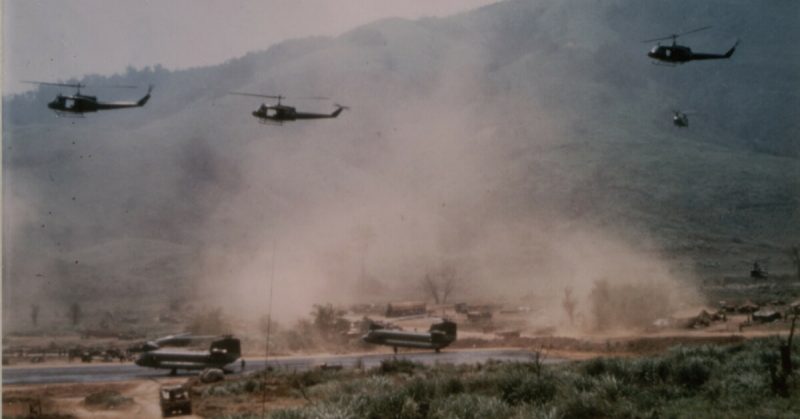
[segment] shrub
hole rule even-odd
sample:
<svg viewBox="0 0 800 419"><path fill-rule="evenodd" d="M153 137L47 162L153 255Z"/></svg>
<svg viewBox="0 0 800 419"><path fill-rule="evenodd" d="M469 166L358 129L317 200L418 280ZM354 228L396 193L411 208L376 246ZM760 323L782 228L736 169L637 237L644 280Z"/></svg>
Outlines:
<svg viewBox="0 0 800 419"><path fill-rule="evenodd" d="M133 403L133 399L131 398L122 396L118 391L112 390L100 390L102 391L92 393L85 397L84 402L87 406L105 409L113 409L129 405Z"/></svg>
<svg viewBox="0 0 800 419"><path fill-rule="evenodd" d="M610 409L607 403L593 393L585 392L578 392L563 402L563 417L574 419L593 419L607 417L610 415Z"/></svg>
<svg viewBox="0 0 800 419"><path fill-rule="evenodd" d="M669 379L670 373L669 363L662 359L644 358L646 359L636 360L633 366L635 381L641 384L648 384L650 385L664 383Z"/></svg>
<svg viewBox="0 0 800 419"><path fill-rule="evenodd" d="M438 392L436 383L430 380L427 380L422 377L415 377L403 386L401 393L407 397L415 401L428 403L431 398L436 397Z"/></svg>
<svg viewBox="0 0 800 419"><path fill-rule="evenodd" d="M506 377L499 384L502 400L511 405L516 405L522 403L542 404L551 401L556 394L557 390L556 386L552 377L536 376L517 373Z"/></svg>
<svg viewBox="0 0 800 419"><path fill-rule="evenodd" d="M305 408L295 409L290 409L271 412L269 417L273 419L356 419L361 418L347 406L336 404L314 404ZM251 416L242 416L241 419L260 418L260 415L253 415ZM240 419L237 415L235 418Z"/></svg>
<svg viewBox="0 0 800 419"><path fill-rule="evenodd" d="M691 357L679 362L675 369L675 379L678 384L694 389L701 387L711 377L711 367L709 364L708 360L700 357Z"/></svg>
<svg viewBox="0 0 800 419"><path fill-rule="evenodd" d="M358 403L359 407L357 411L359 418L378 419L388 418L407 419L414 419L418 417L417 411L411 411L407 405L408 400L414 400L396 391L389 391L378 394L369 395ZM402 411L405 405L406 407L405 416L399 416Z"/></svg>
<svg viewBox="0 0 800 419"><path fill-rule="evenodd" d="M415 363L412 361L404 359L392 359L381 361L380 367L377 367L378 372L382 374L394 374L401 373L412 374L415 369L420 369L424 367L421 364Z"/></svg>
<svg viewBox="0 0 800 419"><path fill-rule="evenodd" d="M499 399L492 397L469 394L458 394L442 399L437 399L431 404L430 418L435 419L476 419L493 418L500 419L510 417L513 412L511 408Z"/></svg>
<svg viewBox="0 0 800 419"><path fill-rule="evenodd" d="M206 396L211 395L220 396L224 396L259 392L263 389L264 381L259 377L250 377L248 378L243 378L222 382L204 387L201 394Z"/></svg>
<svg viewBox="0 0 800 419"><path fill-rule="evenodd" d="M461 393L465 391L465 386L461 379L454 377L450 377L443 380L441 384L441 390L444 395L450 395L457 394Z"/></svg>
<svg viewBox="0 0 800 419"><path fill-rule="evenodd" d="M617 378L623 380L629 380L632 374L629 370L630 361L616 358L595 358L586 362L583 369L586 374L594 377L604 375L612 375Z"/></svg>

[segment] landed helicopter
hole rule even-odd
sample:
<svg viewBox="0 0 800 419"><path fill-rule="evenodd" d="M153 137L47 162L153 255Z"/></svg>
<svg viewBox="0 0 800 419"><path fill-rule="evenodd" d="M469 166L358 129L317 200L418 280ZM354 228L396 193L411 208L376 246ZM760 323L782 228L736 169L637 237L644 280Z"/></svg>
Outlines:
<svg viewBox="0 0 800 419"><path fill-rule="evenodd" d="M681 36L702 31L711 28L711 26L704 27L678 34L674 34L664 37L646 40L642 42L651 42L672 39L672 46L655 45L647 54L650 58L673 65L685 63L689 61L699 60L722 59L731 58L739 42L738 39L735 44L724 54L696 53L692 52L691 48L677 44L676 39Z"/></svg>
<svg viewBox="0 0 800 419"><path fill-rule="evenodd" d="M295 107L285 105L281 104L281 100L286 98L281 95L268 95L238 92L230 92L230 94L244 96L257 97L271 99L277 99L277 104L271 106L263 104L256 110L251 113L263 123L281 124L286 121L290 121L310 119L319 119L336 118L343 110L350 109L346 106L335 104L336 108L331 114L326 114L302 112L298 112ZM328 100L324 97L299 97L295 99Z"/></svg>
<svg viewBox="0 0 800 419"><path fill-rule="evenodd" d="M433 349L437 354L443 348L449 345L455 341L457 337L457 324L447 319L442 319L442 321L431 325L428 332L417 332L388 329L378 324L371 324L367 333L362 337L362 341L368 343L382 345L391 346L396 354L399 347L403 347L419 349Z"/></svg>
<svg viewBox="0 0 800 419"><path fill-rule="evenodd" d="M241 344L239 339L228 335L211 342L208 351L161 348L157 346L141 353L136 360L135 364L142 367L171 370L171 375L175 375L179 369L186 370L203 370L209 368L216 368L225 371L225 367L241 358Z"/></svg>
<svg viewBox="0 0 800 419"><path fill-rule="evenodd" d="M81 117L86 113L108 110L142 107L148 102L153 86L150 85L146 95L137 101L100 102L96 96L92 96L81 94L81 88L88 87L80 83L57 83L30 81L23 81L27 83L50 86L54 86L71 87L76 89L76 94L69 96L65 96L59 93L54 100L46 105L60 116L76 116ZM136 86L117 85L104 87L123 88L136 88Z"/></svg>

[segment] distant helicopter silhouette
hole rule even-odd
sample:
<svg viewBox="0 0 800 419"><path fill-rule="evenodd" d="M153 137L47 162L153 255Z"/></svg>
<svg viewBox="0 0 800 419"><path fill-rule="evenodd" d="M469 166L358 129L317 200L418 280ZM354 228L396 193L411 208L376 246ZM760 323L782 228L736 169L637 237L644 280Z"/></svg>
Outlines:
<svg viewBox="0 0 800 419"><path fill-rule="evenodd" d="M690 61L699 60L724 59L730 58L733 54L739 42L739 39L725 54L699 53L692 52L691 48L677 44L676 39L681 36L702 31L711 28L711 26L704 27L678 34L673 34L665 37L650 39L642 42L651 42L672 39L672 46L663 46L659 44L653 47L647 54L650 58L673 65L678 64L683 64Z"/></svg>
<svg viewBox="0 0 800 419"><path fill-rule="evenodd" d="M230 92L230 94L244 96L277 99L277 104L271 106L263 104L256 110L252 112L252 115L265 123L281 124L287 121L314 119L326 119L338 117L341 112L349 108L346 106L335 104L336 108L332 113L328 114L300 112L294 107L281 104L281 100L287 98L281 95L270 95L239 92ZM326 100L329 98L323 97L298 97L294 99Z"/></svg>
<svg viewBox="0 0 800 419"><path fill-rule="evenodd" d="M80 117L86 113L95 112L103 110L112 110L139 107L143 107L148 101L154 86L150 85L145 96L135 102L131 101L103 102L99 101L96 96L82 95L80 89L88 86L81 83L56 83L32 81L24 81L22 82L41 85L71 87L76 89L76 93L71 96L65 96L59 93L54 100L47 104L48 108L52 110L60 116L76 116ZM120 85L113 85L111 86L99 86L99 87L122 88L135 88L138 86Z"/></svg>
<svg viewBox="0 0 800 419"><path fill-rule="evenodd" d="M685 113L678 110L673 110L673 124L679 127L687 127L689 126L689 122L688 113Z"/></svg>

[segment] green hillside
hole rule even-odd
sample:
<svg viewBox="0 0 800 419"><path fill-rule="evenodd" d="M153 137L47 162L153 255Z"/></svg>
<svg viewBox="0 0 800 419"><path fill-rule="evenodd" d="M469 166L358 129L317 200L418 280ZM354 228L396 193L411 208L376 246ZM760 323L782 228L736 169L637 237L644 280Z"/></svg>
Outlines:
<svg viewBox="0 0 800 419"><path fill-rule="evenodd" d="M642 272L668 272L689 280L744 274L754 259L766 260L774 273L790 272L787 250L800 238L800 71L798 5L795 1L765 2L731 1L642 3L633 1L505 1L446 19L382 20L333 38L294 39L213 67L180 70L129 68L123 75L84 77L85 84L156 84L152 99L145 108L91 115L84 119L57 118L44 106L58 91L50 87L4 99L4 320L14 325L33 299L49 298L59 308L82 296L106 301L162 298L174 292L217 298L245 307L258 305L273 246L278 248L278 276L284 280L285 312L307 312L302 303L323 298L354 299L363 256L366 270L401 296L414 296L418 279L434 266L456 265L472 290L554 290L573 281ZM329 97L352 108L335 120L262 127L250 114L261 102L226 94L231 91ZM672 68L653 65L641 40L708 25L714 28L680 40L700 52L724 52L739 38L742 42L731 60L692 63ZM672 109L694 110L690 129L679 129L670 123ZM287 103L312 111L331 112L332 103L287 99ZM100 92L113 100L132 92Z"/></svg>

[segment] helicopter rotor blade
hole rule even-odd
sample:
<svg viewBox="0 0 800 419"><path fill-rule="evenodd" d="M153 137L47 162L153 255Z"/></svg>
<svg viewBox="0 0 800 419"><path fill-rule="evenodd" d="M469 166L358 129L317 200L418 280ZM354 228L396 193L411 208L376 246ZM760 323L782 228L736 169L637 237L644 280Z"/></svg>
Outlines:
<svg viewBox="0 0 800 419"><path fill-rule="evenodd" d="M85 87L87 86L81 83L60 83L46 82L34 81L22 80L22 82L26 83L42 85L55 86L67 87L80 88Z"/></svg>
<svg viewBox="0 0 800 419"><path fill-rule="evenodd" d="M80 89L88 87L99 88L114 88L135 89L140 86L134 85L119 84L105 85L91 85L91 86L81 83L58 83L48 82L32 81L24 80L21 82L33 84L52 86L69 87Z"/></svg>
<svg viewBox="0 0 800 419"><path fill-rule="evenodd" d="M229 94L236 95L252 97L256 97L272 99L285 99L285 97L280 95L271 95L257 94L242 92L229 92Z"/></svg>
<svg viewBox="0 0 800 419"><path fill-rule="evenodd" d="M645 40L641 42L645 43L658 41L665 40L674 39L678 38L678 37L705 30L709 29L713 26L707 26L699 28L693 30L667 36L656 38Z"/></svg>
<svg viewBox="0 0 800 419"><path fill-rule="evenodd" d="M698 32L712 28L712 26L706 26L700 28L685 32L675 35L676 36L681 36L693 33Z"/></svg>
<svg viewBox="0 0 800 419"><path fill-rule="evenodd" d="M236 95L254 97L283 100L285 99L298 100L330 100L330 98L321 96L292 96L288 97L281 95L275 95L259 94L243 92L229 92L229 94Z"/></svg>
<svg viewBox="0 0 800 419"><path fill-rule="evenodd" d="M673 39L673 37L677 37L677 35L671 35L669 36L663 37L650 39L642 41L642 43L646 43L664 40Z"/></svg>

